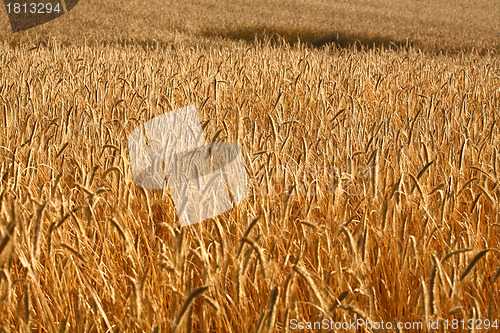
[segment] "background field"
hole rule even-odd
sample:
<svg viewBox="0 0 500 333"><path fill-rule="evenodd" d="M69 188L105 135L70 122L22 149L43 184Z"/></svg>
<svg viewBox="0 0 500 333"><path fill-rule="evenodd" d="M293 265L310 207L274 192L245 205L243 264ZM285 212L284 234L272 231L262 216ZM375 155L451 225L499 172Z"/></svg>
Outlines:
<svg viewBox="0 0 500 333"><path fill-rule="evenodd" d="M455 0L449 1L419 0L391 0L387 1L365 0L345 0L335 1L313 0L257 0L253 1L245 0L226 1L208 0L187 1L181 0L140 0L119 1L81 0L78 6L69 13L58 20L14 36L9 32L7 16L3 13L0 28L2 40L12 42L34 42L55 37L61 42L72 43L93 40L112 42L148 43L154 40L160 43L169 43L174 37L172 31L188 34L191 40L204 36L220 36L232 39L253 41L255 34L261 36L277 33L293 42L299 39L317 45L333 42L346 46L357 41L367 46L396 44L401 45L409 44L432 51L476 48L482 50L494 48L498 51L500 47L500 6L497 0Z"/></svg>
<svg viewBox="0 0 500 333"><path fill-rule="evenodd" d="M12 36L3 16L0 50L0 324L3 331L39 331L290 332L290 321L347 321L361 318L383 322L467 319L500 320L500 186L500 58L498 54L498 6L495 1L460 2L407 1L308 2L215 2L149 1L154 10L137 1L83 1L61 20ZM155 116L189 104L196 104L210 140L236 142L242 147L251 187L248 199L230 212L190 227L179 229L169 191L146 191L135 186L127 153L127 135L137 126ZM275 31L286 38L266 36Z"/></svg>

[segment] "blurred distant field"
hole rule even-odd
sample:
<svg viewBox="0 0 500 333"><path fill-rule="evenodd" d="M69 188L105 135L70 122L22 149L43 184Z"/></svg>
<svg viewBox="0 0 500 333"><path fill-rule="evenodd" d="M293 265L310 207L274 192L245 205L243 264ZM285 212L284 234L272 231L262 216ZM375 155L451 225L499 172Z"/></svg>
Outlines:
<svg viewBox="0 0 500 333"><path fill-rule="evenodd" d="M333 42L346 46L357 41L367 46L396 44L403 45L409 44L430 50L450 50L466 48L487 49L500 49L500 3L495 0L419 0L398 0L378 1L374 0L338 1L310 0L258 0L254 1L244 0L227 1L207 0L188 1L180 0L142 0L118 1L82 0L73 11L56 21L15 36L9 33L6 14L1 15L1 38L6 41L28 41L52 37L68 42L80 41L84 38L111 41L133 40L139 42L156 41L167 42L172 40L172 31L186 33L195 38L202 36L221 36L233 39L253 40L255 35L278 33L293 42L299 38L303 41L317 45Z"/></svg>
<svg viewBox="0 0 500 333"><path fill-rule="evenodd" d="M82 0L74 10L57 20L22 33L11 34L5 13L0 20L0 332L303 332L297 322L345 323L358 320L417 323L439 322L440 332L466 332L471 320L478 332L496 332L500 327L500 77L498 1L117 1ZM231 211L189 227L180 228L169 190L143 190L135 185L126 142L131 131L153 117L190 104L196 105L208 140L237 143L241 147L250 184L249 197ZM336 332L393 332L363 327L356 330L323 329ZM400 332L435 332L416 326Z"/></svg>

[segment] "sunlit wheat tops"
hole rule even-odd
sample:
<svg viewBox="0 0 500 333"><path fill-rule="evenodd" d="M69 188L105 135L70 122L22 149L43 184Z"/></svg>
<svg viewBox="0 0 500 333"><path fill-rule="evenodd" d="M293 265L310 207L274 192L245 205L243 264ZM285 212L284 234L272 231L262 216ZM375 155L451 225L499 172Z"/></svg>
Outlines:
<svg viewBox="0 0 500 333"><path fill-rule="evenodd" d="M375 321L410 321L468 319L500 319L500 290L500 205L500 58L495 54L430 55L416 50L361 50L326 47L316 49L277 43L248 44L231 42L202 46L181 41L153 49L102 45L64 47L56 42L34 48L0 45L0 325L9 331L126 332L290 332L290 321L345 321L363 318ZM249 197L234 209L216 218L185 228L179 227L170 191L143 190L135 185L127 151L127 136L135 127L161 114L192 103L198 108L207 140L234 142L241 146L250 183Z"/></svg>

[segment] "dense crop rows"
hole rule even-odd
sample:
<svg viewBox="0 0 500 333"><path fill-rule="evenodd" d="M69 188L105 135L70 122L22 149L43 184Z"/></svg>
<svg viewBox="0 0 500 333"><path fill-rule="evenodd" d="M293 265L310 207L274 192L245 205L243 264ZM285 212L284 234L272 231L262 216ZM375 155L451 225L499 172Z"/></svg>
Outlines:
<svg viewBox="0 0 500 333"><path fill-rule="evenodd" d="M428 55L412 49L395 51L292 47L286 45L229 43L205 47L178 42L163 48L148 48L93 45L63 47L54 42L37 48L0 46L0 321L4 329L85 332L120 328L124 331L211 331L216 332L289 331L291 318L301 321L368 319L375 321L420 321L442 319L497 319L500 312L500 186L500 61L497 55L464 53L448 56ZM143 190L135 186L128 158L127 136L133 128L157 115L190 104L196 104L210 140L236 142L242 147L251 187L248 198L235 209L216 218L180 230L168 191Z"/></svg>

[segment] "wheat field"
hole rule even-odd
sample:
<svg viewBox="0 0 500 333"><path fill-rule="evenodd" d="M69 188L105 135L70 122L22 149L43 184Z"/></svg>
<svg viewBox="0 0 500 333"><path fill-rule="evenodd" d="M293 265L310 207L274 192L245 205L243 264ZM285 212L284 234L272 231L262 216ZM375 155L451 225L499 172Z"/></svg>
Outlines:
<svg viewBox="0 0 500 333"><path fill-rule="evenodd" d="M390 48L331 44L317 46L276 37L228 38L173 32L168 42L154 40L141 43L90 39L72 43L59 39L45 39L46 27L11 37L3 34L0 52L0 330L7 332L285 332L322 330L294 329L293 323L368 321L440 323L440 332L468 331L444 326L453 322L482 321L482 327L470 331L493 332L495 319L500 326L500 60L495 47L456 51L445 53L408 45ZM192 226L180 228L169 190L144 190L136 186L128 157L127 137L134 128L154 117L192 103L197 107L209 141L236 142L242 149L250 187L247 199L227 213ZM355 330L332 328L323 331L375 332L398 331L363 327ZM437 331L425 328L400 329L404 332Z"/></svg>

